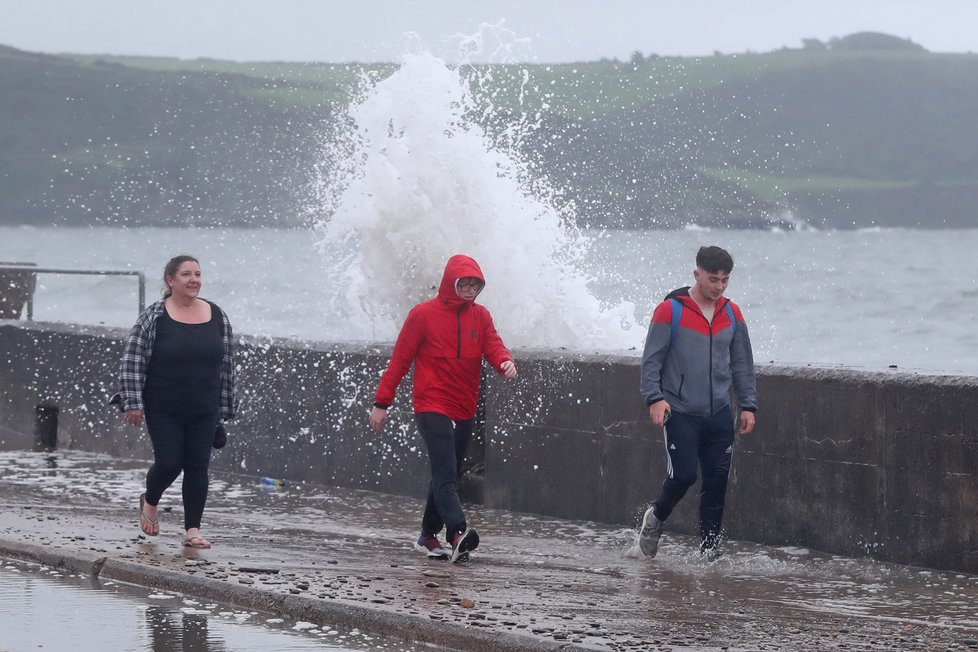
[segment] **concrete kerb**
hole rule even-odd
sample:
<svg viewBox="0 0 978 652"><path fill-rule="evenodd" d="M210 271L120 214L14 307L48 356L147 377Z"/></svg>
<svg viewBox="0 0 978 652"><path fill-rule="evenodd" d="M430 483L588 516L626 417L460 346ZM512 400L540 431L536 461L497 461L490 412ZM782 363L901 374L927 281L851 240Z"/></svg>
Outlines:
<svg viewBox="0 0 978 652"><path fill-rule="evenodd" d="M0 538L0 556L147 587L172 591L245 609L253 609L319 625L328 624L357 629L367 633L475 652L528 652L542 650L576 652L594 651L602 648L571 643L560 643L513 633L461 628L456 624L445 623L425 617L394 613L302 595L279 595L250 586L231 584L207 577L187 576L168 570L82 551L48 547Z"/></svg>
<svg viewBox="0 0 978 652"><path fill-rule="evenodd" d="M19 541L0 539L0 556L36 563L56 569L63 569L77 573L99 576L104 565L107 560L105 556L91 552L41 546Z"/></svg>

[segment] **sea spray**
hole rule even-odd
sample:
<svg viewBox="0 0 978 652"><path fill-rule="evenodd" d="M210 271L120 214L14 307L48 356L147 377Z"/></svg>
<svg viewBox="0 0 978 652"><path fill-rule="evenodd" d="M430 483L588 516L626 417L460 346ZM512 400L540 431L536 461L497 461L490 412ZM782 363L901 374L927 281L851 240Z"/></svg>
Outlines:
<svg viewBox="0 0 978 652"><path fill-rule="evenodd" d="M531 174L526 161L512 144L520 140L513 132L532 127L527 120L498 130L504 137L494 138L483 125L493 121L491 102L481 101L481 94L493 92L484 77L476 85L462 71L471 67L452 68L426 51L408 53L392 75L366 85L360 98L348 108L344 133L333 135L328 149L337 162L320 189L323 216L318 226L331 312L340 317L343 332L326 334L330 339L391 341L411 306L433 296L448 257L462 252L478 260L489 283L479 300L491 309L501 334L510 346L610 350L635 346L633 304L604 305L591 294L582 261L590 242L573 224L573 206L560 203L545 181Z"/></svg>

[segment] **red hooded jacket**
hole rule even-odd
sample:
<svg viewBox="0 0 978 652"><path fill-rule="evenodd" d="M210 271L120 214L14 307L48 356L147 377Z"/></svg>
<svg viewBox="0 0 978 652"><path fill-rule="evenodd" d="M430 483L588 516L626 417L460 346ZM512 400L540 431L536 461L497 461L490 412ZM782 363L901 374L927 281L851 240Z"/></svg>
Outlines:
<svg viewBox="0 0 978 652"><path fill-rule="evenodd" d="M476 260L464 255L454 255L446 264L437 297L416 305L409 313L396 341L390 362L381 379L375 397L375 406L387 408L393 401L398 385L414 363L413 390L413 407L415 412L435 412L443 414L454 420L472 419L476 412L483 355L500 374L502 362L513 359L495 329L490 313L485 307L461 298L455 288L458 278L475 277L486 283Z"/></svg>

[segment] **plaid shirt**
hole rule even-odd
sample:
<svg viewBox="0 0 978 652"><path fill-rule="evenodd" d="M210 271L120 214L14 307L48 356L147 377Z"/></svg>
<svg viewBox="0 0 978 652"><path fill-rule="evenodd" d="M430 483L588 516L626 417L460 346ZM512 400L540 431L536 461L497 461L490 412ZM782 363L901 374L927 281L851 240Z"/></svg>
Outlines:
<svg viewBox="0 0 978 652"><path fill-rule="evenodd" d="M127 338L119 372L119 392L112 397L110 404L118 404L121 411L144 408L142 392L145 384L147 367L151 358L156 334L156 321L163 313L165 299L160 299L145 309L138 317ZM222 420L233 419L236 413L234 351L231 325L226 314L212 302L210 307L219 311L222 319L222 334L224 346L224 354L221 365L221 400L220 411Z"/></svg>

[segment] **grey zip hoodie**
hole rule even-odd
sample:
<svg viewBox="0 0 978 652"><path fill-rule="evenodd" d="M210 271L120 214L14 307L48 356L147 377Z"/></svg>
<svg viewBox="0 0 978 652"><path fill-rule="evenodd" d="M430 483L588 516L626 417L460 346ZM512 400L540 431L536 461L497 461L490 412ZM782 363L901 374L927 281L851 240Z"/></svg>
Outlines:
<svg viewBox="0 0 978 652"><path fill-rule="evenodd" d="M655 309L646 340L641 368L640 390L648 405L663 400L668 401L671 409L679 413L706 417L714 415L730 403L730 387L733 382L742 410L756 411L756 384L752 351L747 327L739 308L725 297L718 299L711 324L689 294L689 286L672 291ZM674 339L672 333L672 298L677 299L683 306L680 323ZM728 302L736 321L736 329L731 323L726 308Z"/></svg>

